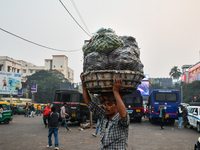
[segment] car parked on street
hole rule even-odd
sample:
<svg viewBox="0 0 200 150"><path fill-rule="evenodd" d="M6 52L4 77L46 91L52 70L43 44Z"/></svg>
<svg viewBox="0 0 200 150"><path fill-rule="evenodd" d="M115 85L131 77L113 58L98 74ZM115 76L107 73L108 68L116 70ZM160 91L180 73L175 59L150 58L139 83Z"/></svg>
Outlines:
<svg viewBox="0 0 200 150"><path fill-rule="evenodd" d="M181 103L182 106L186 108L190 106L188 103Z"/></svg>
<svg viewBox="0 0 200 150"><path fill-rule="evenodd" d="M193 127L197 129L198 132L200 132L200 106L189 106L188 109L188 122L191 128L193 128Z"/></svg>

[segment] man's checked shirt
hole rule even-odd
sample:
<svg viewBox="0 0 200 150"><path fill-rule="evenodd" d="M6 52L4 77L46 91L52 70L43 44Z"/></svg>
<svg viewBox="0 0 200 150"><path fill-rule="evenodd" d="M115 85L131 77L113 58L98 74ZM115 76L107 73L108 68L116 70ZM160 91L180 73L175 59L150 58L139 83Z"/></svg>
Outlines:
<svg viewBox="0 0 200 150"><path fill-rule="evenodd" d="M127 143L129 126L130 120L128 113L126 118L121 118L118 112L114 117L112 117L109 121L106 115L105 110L101 108L95 103L92 101L88 103L88 108L92 111L94 116L101 119L100 136L100 145L99 150L123 150L127 149L128 145Z"/></svg>

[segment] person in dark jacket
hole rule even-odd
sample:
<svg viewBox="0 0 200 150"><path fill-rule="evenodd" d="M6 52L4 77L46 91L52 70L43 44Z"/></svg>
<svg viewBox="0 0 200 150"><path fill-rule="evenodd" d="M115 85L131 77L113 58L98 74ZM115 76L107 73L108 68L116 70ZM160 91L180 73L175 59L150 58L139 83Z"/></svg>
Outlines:
<svg viewBox="0 0 200 150"><path fill-rule="evenodd" d="M52 107L51 109L51 113L48 115L48 124L49 128L48 139L48 143L47 147L50 148L52 147L52 142L51 138L52 134L54 134L55 142L55 150L59 150L58 145L59 145L58 140L58 133L59 119L59 115L56 111L56 107Z"/></svg>
<svg viewBox="0 0 200 150"><path fill-rule="evenodd" d="M164 108L162 108L162 104L159 104L159 109L158 110L160 123L161 129L164 129L164 124L166 113Z"/></svg>
<svg viewBox="0 0 200 150"><path fill-rule="evenodd" d="M188 123L188 117L187 119L188 111L186 107L183 107L183 111L182 115L183 119L183 127L186 127Z"/></svg>

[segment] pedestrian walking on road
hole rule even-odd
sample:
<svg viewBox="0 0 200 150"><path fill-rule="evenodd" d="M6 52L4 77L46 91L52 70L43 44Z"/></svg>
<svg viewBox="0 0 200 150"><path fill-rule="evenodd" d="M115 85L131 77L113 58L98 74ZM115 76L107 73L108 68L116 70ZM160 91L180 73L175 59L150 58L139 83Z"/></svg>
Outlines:
<svg viewBox="0 0 200 150"><path fill-rule="evenodd" d="M29 115L29 109L28 104L26 104L23 109L25 110L25 112L24 117L28 117Z"/></svg>
<svg viewBox="0 0 200 150"><path fill-rule="evenodd" d="M101 124L101 120L99 118L97 121L97 126L95 131L96 132L91 134L95 137L96 137L100 126Z"/></svg>
<svg viewBox="0 0 200 150"><path fill-rule="evenodd" d="M182 129L183 117L182 118L183 113L183 109L181 103L177 109L178 115L178 128L181 129Z"/></svg>
<svg viewBox="0 0 200 150"><path fill-rule="evenodd" d="M29 117L32 117L30 116L34 117L35 111L34 105L33 103L30 109L30 113Z"/></svg>
<svg viewBox="0 0 200 150"><path fill-rule="evenodd" d="M31 113L31 104L29 102L28 109L28 115L32 114Z"/></svg>
<svg viewBox="0 0 200 150"><path fill-rule="evenodd" d="M37 110L37 117L38 115L39 113L41 117L41 105L39 103Z"/></svg>
<svg viewBox="0 0 200 150"><path fill-rule="evenodd" d="M119 93L120 88L121 90L122 84L122 79L120 78L113 79L114 86L113 87L113 93L109 94L102 94L98 97L104 101L104 109L100 108L94 101L92 101L90 96L83 81L83 77L81 75L82 86L84 99L89 108L92 112L95 117L101 119L100 134L100 144L99 149L103 150L104 149L118 149L123 150L127 149L128 145L127 141L128 139L128 134L130 121L129 114L128 114L125 106Z"/></svg>
<svg viewBox="0 0 200 150"><path fill-rule="evenodd" d="M165 123L164 125L166 113L164 108L162 108L162 104L159 104L159 110L158 108L159 118L161 129L164 129L165 125L164 127Z"/></svg>
<svg viewBox="0 0 200 150"><path fill-rule="evenodd" d="M66 128L68 132L69 131L72 129L69 129L66 121L66 117L70 115L67 113L66 114L66 110L67 104L65 103L63 103L63 105L60 111L60 113L62 120L59 124L59 127L63 122Z"/></svg>
<svg viewBox="0 0 200 150"><path fill-rule="evenodd" d="M56 109L57 108L53 107L52 106L50 114L48 116L48 124L49 128L48 139L48 143L47 147L50 148L52 147L52 139L51 141L52 134L54 134L55 142L55 150L59 150L58 145L59 147L58 138L58 133L59 119L59 115L56 111Z"/></svg>
<svg viewBox="0 0 200 150"><path fill-rule="evenodd" d="M183 127L187 127L188 123L188 117L187 119L188 111L186 107L183 107L183 115L182 113L183 121Z"/></svg>
<svg viewBox="0 0 200 150"><path fill-rule="evenodd" d="M49 115L51 111L50 102L49 104L48 102L47 107L45 107L45 109L43 111L43 121L45 125L45 129L48 125L48 122L47 124L48 119L48 115Z"/></svg>

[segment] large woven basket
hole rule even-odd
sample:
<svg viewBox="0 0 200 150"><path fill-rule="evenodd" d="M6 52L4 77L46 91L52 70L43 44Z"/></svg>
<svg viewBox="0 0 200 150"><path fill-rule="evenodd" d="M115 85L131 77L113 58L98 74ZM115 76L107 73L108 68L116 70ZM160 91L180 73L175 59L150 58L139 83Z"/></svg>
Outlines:
<svg viewBox="0 0 200 150"><path fill-rule="evenodd" d="M124 93L130 93L137 89L138 85L140 84L142 79L144 78L144 74L140 72L131 71L127 70L98 70L96 71L92 71L84 73L82 75L84 82L85 86L86 84L86 89L90 91L90 93L96 94L112 92L113 84L113 79L116 78L121 78L122 80L122 88L120 91L120 92Z"/></svg>

